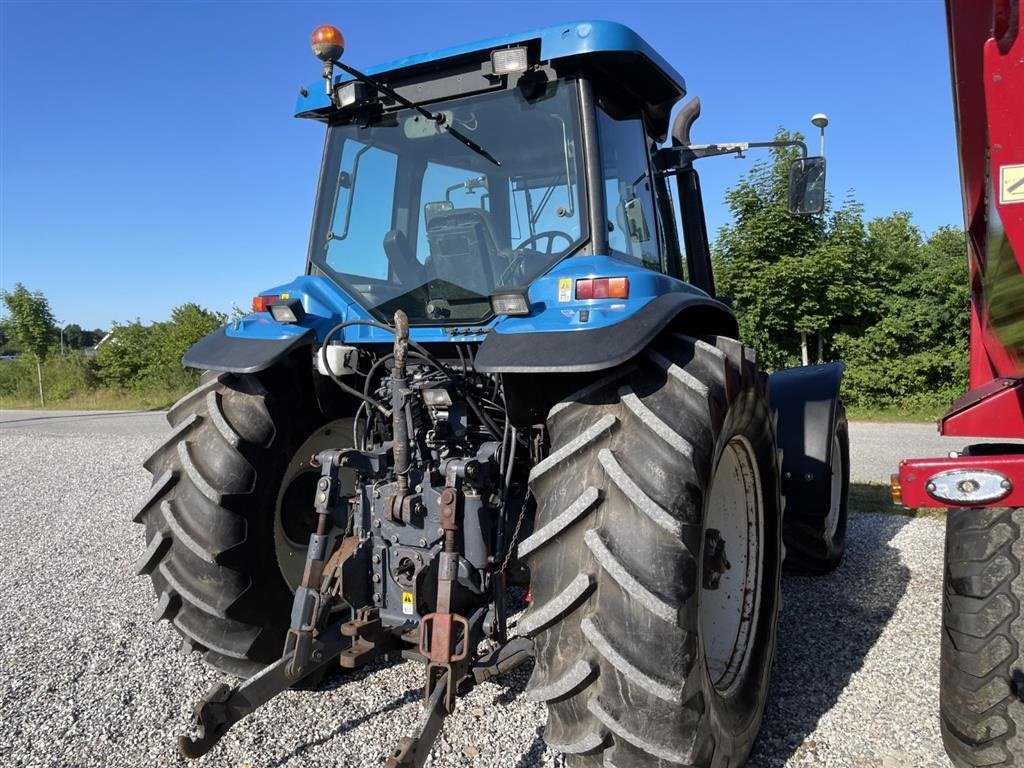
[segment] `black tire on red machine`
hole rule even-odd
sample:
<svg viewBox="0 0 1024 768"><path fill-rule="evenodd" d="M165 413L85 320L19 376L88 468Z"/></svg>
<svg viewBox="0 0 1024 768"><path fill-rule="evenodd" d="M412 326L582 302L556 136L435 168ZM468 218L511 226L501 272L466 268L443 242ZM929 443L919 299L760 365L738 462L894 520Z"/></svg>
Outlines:
<svg viewBox="0 0 1024 768"><path fill-rule="evenodd" d="M940 685L941 730L947 753L959 768L1024 766L1024 614L1021 607L1024 603L1024 508L950 508L947 516Z"/></svg>
<svg viewBox="0 0 1024 768"><path fill-rule="evenodd" d="M271 371L260 374L205 373L199 387L176 403L168 412L172 433L144 462L153 482L134 519L145 526L146 546L137 563L138 574L150 576L157 598L153 620L167 620L183 638L183 649L202 652L205 662L229 674L246 677L279 658L288 626L294 589L307 546L314 487L318 473L307 464L319 441L330 439L331 430L320 423L323 418L299 408L302 400L292 377Z"/></svg>
<svg viewBox="0 0 1024 768"><path fill-rule="evenodd" d="M547 704L549 715L544 737L551 748L567 753L571 765L628 768L657 765L723 766L744 763L760 727L775 649L782 549L777 454L764 377L758 370L752 352L734 340L718 336L707 341L669 334L634 360L611 371L553 408L547 420L552 450L531 472L531 487L538 504L535 530L518 548L531 570L532 603L518 624L519 633L535 637L536 661L527 696Z"/></svg>

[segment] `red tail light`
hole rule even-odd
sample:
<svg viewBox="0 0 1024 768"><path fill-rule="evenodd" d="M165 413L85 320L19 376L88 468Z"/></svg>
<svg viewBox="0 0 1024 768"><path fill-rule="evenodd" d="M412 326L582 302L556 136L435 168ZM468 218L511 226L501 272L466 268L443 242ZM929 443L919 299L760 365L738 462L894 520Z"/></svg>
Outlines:
<svg viewBox="0 0 1024 768"><path fill-rule="evenodd" d="M613 277L611 278L597 278L577 279L575 285L575 299L580 300L617 298L624 299L629 298L629 279L625 277Z"/></svg>
<svg viewBox="0 0 1024 768"><path fill-rule="evenodd" d="M280 295L259 295L252 298L252 310L254 313L259 312L269 311L270 305L280 300Z"/></svg>

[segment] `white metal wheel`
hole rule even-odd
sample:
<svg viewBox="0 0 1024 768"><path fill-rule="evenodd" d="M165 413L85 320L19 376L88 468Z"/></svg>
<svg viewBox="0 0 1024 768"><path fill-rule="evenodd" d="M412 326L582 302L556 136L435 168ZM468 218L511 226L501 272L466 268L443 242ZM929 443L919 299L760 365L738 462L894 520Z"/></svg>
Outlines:
<svg viewBox="0 0 1024 768"><path fill-rule="evenodd" d="M727 696L741 680L751 657L755 626L760 607L763 572L763 507L761 483L753 448L745 437L735 436L726 446L720 459L708 494L705 511L705 535L700 588L700 633L706 669L712 684L720 695Z"/></svg>
<svg viewBox="0 0 1024 768"><path fill-rule="evenodd" d="M827 515L825 528L827 535L827 541L831 542L835 539L838 529L842 504L844 469L842 452L838 431L833 437L831 452L832 453L831 470L830 503L829 511Z"/></svg>

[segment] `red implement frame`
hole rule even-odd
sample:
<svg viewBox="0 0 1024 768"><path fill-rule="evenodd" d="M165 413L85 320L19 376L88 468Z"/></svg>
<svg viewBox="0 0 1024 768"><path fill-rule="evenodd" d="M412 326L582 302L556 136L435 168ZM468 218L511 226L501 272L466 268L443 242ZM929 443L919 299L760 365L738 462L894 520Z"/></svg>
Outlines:
<svg viewBox="0 0 1024 768"><path fill-rule="evenodd" d="M956 124L971 283L970 390L938 422L941 433L949 436L1024 438L1024 362L1019 351L1004 345L990 320L987 289L991 290L991 279L986 280L990 254L1009 249L1024 274L1024 184L1017 181L1024 178L1024 17L1020 0L946 0ZM926 493L927 478L940 471L956 469L994 469L1012 481L1014 492L995 503L1001 506L1024 506L1018 488L1024 490L1024 456L1008 449L1003 455L904 460L900 465L899 482L905 506L949 506ZM1024 305L1024 295L1010 299Z"/></svg>

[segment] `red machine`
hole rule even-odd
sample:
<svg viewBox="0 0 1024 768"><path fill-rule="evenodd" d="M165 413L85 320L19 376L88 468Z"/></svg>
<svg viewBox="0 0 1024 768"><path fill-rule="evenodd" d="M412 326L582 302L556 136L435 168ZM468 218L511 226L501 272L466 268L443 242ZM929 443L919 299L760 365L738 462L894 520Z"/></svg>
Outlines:
<svg viewBox="0 0 1024 768"><path fill-rule="evenodd" d="M949 436L1024 439L1024 190L1024 38L1020 0L947 0L953 86L971 283L970 390L940 419L940 433ZM903 460L892 486L898 501L908 507L991 506L1024 506L1024 452L1007 445L1004 450L972 445L957 457Z"/></svg>
<svg viewBox="0 0 1024 768"><path fill-rule="evenodd" d="M947 507L940 687L940 721L945 749L958 768L1024 766L1024 443L989 443L969 446L945 458L904 460L892 480L893 500L907 507ZM940 433L949 436L1024 439L1024 69L1024 24L1020 0L947 0L946 5L971 285L970 389L940 420Z"/></svg>

